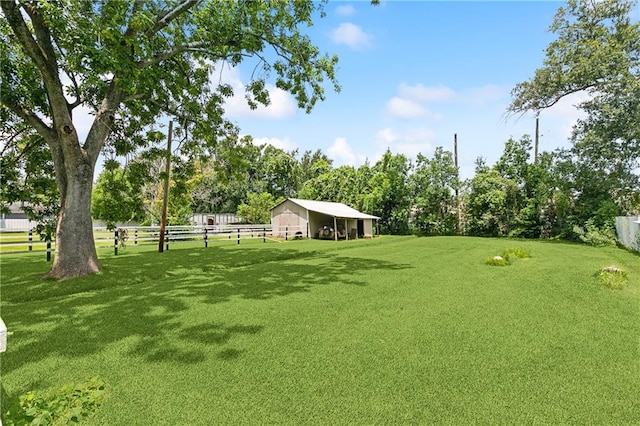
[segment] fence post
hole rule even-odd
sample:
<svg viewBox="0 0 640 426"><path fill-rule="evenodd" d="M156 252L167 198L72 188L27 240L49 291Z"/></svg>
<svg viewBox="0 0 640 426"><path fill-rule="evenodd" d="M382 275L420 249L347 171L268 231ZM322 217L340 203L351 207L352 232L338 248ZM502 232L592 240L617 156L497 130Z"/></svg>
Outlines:
<svg viewBox="0 0 640 426"><path fill-rule="evenodd" d="M167 252L169 249L169 238L170 236L169 229L166 229L165 232L165 240L166 244L165 249Z"/></svg>
<svg viewBox="0 0 640 426"><path fill-rule="evenodd" d="M240 228L238 228L237 231L237 243L239 246L240 242Z"/></svg>
<svg viewBox="0 0 640 426"><path fill-rule="evenodd" d="M118 229L115 229L114 232L114 255L117 255L118 253L118 240L119 234Z"/></svg>
<svg viewBox="0 0 640 426"><path fill-rule="evenodd" d="M204 228L204 240L205 248L209 247L208 246L208 232L207 225L205 225Z"/></svg>
<svg viewBox="0 0 640 426"><path fill-rule="evenodd" d="M263 243L266 242L266 227L263 227Z"/></svg>
<svg viewBox="0 0 640 426"><path fill-rule="evenodd" d="M32 240L33 242L32 234L32 230L30 230L28 236L28 251L32 251Z"/></svg>
<svg viewBox="0 0 640 426"><path fill-rule="evenodd" d="M51 241L48 239L47 238L46 245L46 252L47 262L50 262L51 260Z"/></svg>
<svg viewBox="0 0 640 426"><path fill-rule="evenodd" d="M138 243L138 229L136 228L134 232L134 245L137 245Z"/></svg>
<svg viewBox="0 0 640 426"><path fill-rule="evenodd" d="M286 226L285 229L285 239L287 242L288 238L288 226Z"/></svg>

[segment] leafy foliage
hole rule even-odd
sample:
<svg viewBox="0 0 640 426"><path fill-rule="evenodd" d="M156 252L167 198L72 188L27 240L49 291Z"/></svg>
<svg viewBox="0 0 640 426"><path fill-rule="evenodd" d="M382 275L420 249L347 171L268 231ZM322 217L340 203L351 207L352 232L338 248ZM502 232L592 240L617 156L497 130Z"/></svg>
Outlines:
<svg viewBox="0 0 640 426"><path fill-rule="evenodd" d="M615 232L611 224L600 227L597 226L593 218L586 221L584 228L579 226L574 226L574 231L577 235L580 241L584 242L586 244L598 247L615 246L616 242Z"/></svg>
<svg viewBox="0 0 640 426"><path fill-rule="evenodd" d="M115 168L107 167L104 172L100 174L96 182L92 196L92 214L94 218L106 220L108 230L114 230L117 223L133 221L140 222L144 221L144 212L141 188L138 183L131 180L132 174L125 174L124 170L116 164Z"/></svg>
<svg viewBox="0 0 640 426"><path fill-rule="evenodd" d="M270 210L277 202L272 194L267 193L258 194L254 193L247 194L248 200L246 204L244 203L239 206L237 211L237 215L243 217L247 223L254 224L263 224L270 223L271 217ZM283 201L282 197L279 201Z"/></svg>
<svg viewBox="0 0 640 426"><path fill-rule="evenodd" d="M95 377L85 383L72 387L68 385L45 396L33 391L20 395L17 399L5 413L4 422L8 426L16 426L29 424L36 425L75 425L83 422L102 405L106 395L106 386L101 378Z"/></svg>

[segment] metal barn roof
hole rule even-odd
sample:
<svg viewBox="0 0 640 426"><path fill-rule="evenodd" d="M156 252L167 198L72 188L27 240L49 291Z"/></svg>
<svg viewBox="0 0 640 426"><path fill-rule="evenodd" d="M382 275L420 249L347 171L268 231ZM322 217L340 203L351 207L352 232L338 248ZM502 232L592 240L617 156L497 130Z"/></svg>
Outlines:
<svg viewBox="0 0 640 426"><path fill-rule="evenodd" d="M336 217L336 218L359 219L379 219L379 217L360 212L342 203L308 200L289 198L286 199L310 211Z"/></svg>

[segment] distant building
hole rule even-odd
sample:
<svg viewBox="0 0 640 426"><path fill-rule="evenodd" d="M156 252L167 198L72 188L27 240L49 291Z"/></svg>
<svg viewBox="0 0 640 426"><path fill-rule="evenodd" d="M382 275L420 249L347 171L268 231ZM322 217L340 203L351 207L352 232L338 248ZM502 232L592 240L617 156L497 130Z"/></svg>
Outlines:
<svg viewBox="0 0 640 426"><path fill-rule="evenodd" d="M21 203L12 203L9 207L9 213L0 213L0 229L5 230L27 230L31 229L37 225L37 223L30 221L27 215L23 212Z"/></svg>
<svg viewBox="0 0 640 426"><path fill-rule="evenodd" d="M329 202L289 198L275 206L271 210L271 222L273 236L282 237L286 235L293 237L298 236L327 239L339 239L372 238L374 234L374 223L379 217L360 212L342 203Z"/></svg>

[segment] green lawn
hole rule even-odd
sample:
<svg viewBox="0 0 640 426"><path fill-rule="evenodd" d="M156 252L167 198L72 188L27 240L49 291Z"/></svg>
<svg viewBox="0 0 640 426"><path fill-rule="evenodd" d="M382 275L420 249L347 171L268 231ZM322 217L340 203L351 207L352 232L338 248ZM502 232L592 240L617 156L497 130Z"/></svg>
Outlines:
<svg viewBox="0 0 640 426"><path fill-rule="evenodd" d="M48 268L41 255L3 255L1 259L1 315L11 332L6 353L1 356L3 391L9 399L31 390L45 391L100 376L107 385L108 399L88 421L89 425L332 424L640 424L640 256L618 249L601 249L561 243L449 237L383 237L375 240L262 242L257 240L233 244L215 243L205 250L200 243L175 245L162 255L152 248L126 248L117 258L107 249L100 251L104 269L102 274L60 284L37 279ZM598 282L598 270L613 263L627 271L629 280L621 290L611 290ZM533 256L503 267L485 265L485 260L508 248L524 248Z"/></svg>

